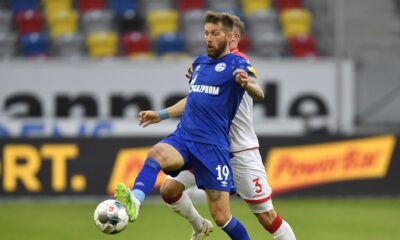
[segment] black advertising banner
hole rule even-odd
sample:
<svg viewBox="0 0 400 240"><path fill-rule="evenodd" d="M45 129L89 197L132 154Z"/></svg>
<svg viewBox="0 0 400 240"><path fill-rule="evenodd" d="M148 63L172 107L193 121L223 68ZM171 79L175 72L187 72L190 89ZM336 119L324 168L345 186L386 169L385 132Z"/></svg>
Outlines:
<svg viewBox="0 0 400 240"><path fill-rule="evenodd" d="M58 139L54 138L42 139L0 139L0 196L10 197L15 196L91 196L111 194L116 183L122 181L131 186L141 167L151 146L158 142L162 138L150 137L137 138L74 138ZM293 196L377 196L400 195L398 184L400 180L400 147L396 135L380 135L378 136L352 137L308 137L290 138L276 137L260 138L260 152L265 163L269 183L273 189L274 195ZM157 188L165 178L164 174L160 173L156 184Z"/></svg>
<svg viewBox="0 0 400 240"><path fill-rule="evenodd" d="M123 180L128 183L132 176L132 172L137 172L145 158L148 148L159 140L154 138L116 139L85 139L44 139L0 140L1 161L0 170L1 195L11 196L20 195L36 196L49 195L97 195L112 194L108 188L112 179L116 181Z"/></svg>

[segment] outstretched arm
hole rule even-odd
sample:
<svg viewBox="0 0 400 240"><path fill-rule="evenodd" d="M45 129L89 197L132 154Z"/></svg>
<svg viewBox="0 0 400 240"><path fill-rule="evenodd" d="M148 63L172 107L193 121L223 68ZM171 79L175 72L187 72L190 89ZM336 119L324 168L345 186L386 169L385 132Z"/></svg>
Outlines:
<svg viewBox="0 0 400 240"><path fill-rule="evenodd" d="M163 120L167 119L171 117L177 117L181 116L184 110L186 103L186 98L187 100L186 96L185 98L181 100L175 104L167 108L160 111L154 111L150 110L144 111L139 112L139 125L143 127L147 127L149 125L158 123Z"/></svg>
<svg viewBox="0 0 400 240"><path fill-rule="evenodd" d="M246 91L255 101L260 101L264 99L264 93L261 87L256 81L256 79L248 75L248 73L241 69L237 69L233 72L236 78L236 80Z"/></svg>

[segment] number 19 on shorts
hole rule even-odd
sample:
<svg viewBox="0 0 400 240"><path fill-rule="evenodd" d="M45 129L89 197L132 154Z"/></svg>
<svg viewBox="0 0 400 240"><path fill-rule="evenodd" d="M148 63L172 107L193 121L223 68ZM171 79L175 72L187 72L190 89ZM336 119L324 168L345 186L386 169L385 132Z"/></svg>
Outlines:
<svg viewBox="0 0 400 240"><path fill-rule="evenodd" d="M229 175L229 170L228 166L224 165L221 168L221 165L218 165L216 169L217 171L218 176L217 179L219 181L223 181L221 180L226 181L228 179Z"/></svg>

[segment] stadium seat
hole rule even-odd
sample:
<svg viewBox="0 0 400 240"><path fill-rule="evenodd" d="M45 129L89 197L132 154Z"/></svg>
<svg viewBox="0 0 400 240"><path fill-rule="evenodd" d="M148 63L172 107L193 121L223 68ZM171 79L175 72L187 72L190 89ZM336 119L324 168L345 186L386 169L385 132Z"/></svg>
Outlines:
<svg viewBox="0 0 400 240"><path fill-rule="evenodd" d="M303 6L301 0L276 0L276 6L279 11L280 12L281 12L287 9L294 8L302 8Z"/></svg>
<svg viewBox="0 0 400 240"><path fill-rule="evenodd" d="M48 18L48 24L50 32L51 37L53 38L57 38L62 35L71 33L75 33L78 29L78 14L76 11L72 10L62 10L50 14Z"/></svg>
<svg viewBox="0 0 400 240"><path fill-rule="evenodd" d="M158 55L171 54L175 54L184 53L185 51L185 44L184 39L182 35L178 33L166 33L168 34L163 34L158 37L155 42L155 48L156 52Z"/></svg>
<svg viewBox="0 0 400 240"><path fill-rule="evenodd" d="M259 34L256 36L252 36L251 47L254 53L260 55L260 56L271 57L280 57L284 55L286 49L286 45L285 40L281 33L280 32L276 32L270 31L271 32L266 32Z"/></svg>
<svg viewBox="0 0 400 240"><path fill-rule="evenodd" d="M17 37L16 34L7 32L0 32L0 57L4 58L5 57L10 57L14 56L16 48Z"/></svg>
<svg viewBox="0 0 400 240"><path fill-rule="evenodd" d="M92 32L94 33L90 33L86 40L86 43L89 54L90 57L95 58L112 57L117 55L118 49L118 37L116 33L112 32Z"/></svg>
<svg viewBox="0 0 400 240"><path fill-rule="evenodd" d="M81 24L83 31L88 34L94 32L98 32L111 31L113 28L112 23L113 25L113 15L111 11L107 10L92 10L86 12L81 15L82 19Z"/></svg>
<svg viewBox="0 0 400 240"><path fill-rule="evenodd" d="M177 0L178 8L180 11L184 13L185 12L190 11L203 9L205 6L204 0L189 0L191 1L185 0Z"/></svg>
<svg viewBox="0 0 400 240"><path fill-rule="evenodd" d="M19 11L16 17L16 21L17 29L19 34L22 35L30 33L38 33L42 31L43 27L43 17L42 13L36 10L29 10L25 11Z"/></svg>
<svg viewBox="0 0 400 240"><path fill-rule="evenodd" d="M289 46L290 51L292 56L301 58L306 57L314 57L318 56L318 54L316 50L316 41L314 36L310 34L298 34L294 36L293 36L288 40Z"/></svg>
<svg viewBox="0 0 400 240"><path fill-rule="evenodd" d="M271 0L256 0L258 1L250 0L241 0L242 6L243 11L246 16L253 14L255 12L259 11L263 11L271 9Z"/></svg>
<svg viewBox="0 0 400 240"><path fill-rule="evenodd" d="M143 31L145 27L145 22L144 18L137 13L137 12L132 10L128 10L122 14L116 16L116 22L120 33L130 32L135 31Z"/></svg>
<svg viewBox="0 0 400 240"><path fill-rule="evenodd" d="M110 3L115 15L122 15L129 11L137 12L138 10L138 4L139 4L138 0L111 0Z"/></svg>
<svg viewBox="0 0 400 240"><path fill-rule="evenodd" d="M79 11L83 13L87 12L87 11L104 9L105 5L105 4L104 0L77 0L77 4Z"/></svg>
<svg viewBox="0 0 400 240"><path fill-rule="evenodd" d="M199 32L203 32L204 26L204 15L205 11L203 10L192 10L194 11L189 11L181 13L181 24L183 32L184 32L185 38L191 35L195 34Z"/></svg>
<svg viewBox="0 0 400 240"><path fill-rule="evenodd" d="M239 7L236 0L223 0L225 1L217 0L219 1L213 0L207 0L207 5L209 9L216 11L225 11L229 12L234 13Z"/></svg>
<svg viewBox="0 0 400 240"><path fill-rule="evenodd" d="M193 34L188 35L185 37L186 43L186 48L188 53L194 56L205 53L206 52L206 48L204 42L204 33L199 31L195 32L191 33Z"/></svg>
<svg viewBox="0 0 400 240"><path fill-rule="evenodd" d="M178 31L178 12L175 10L153 10L155 11L150 11L148 15L147 16L147 20L150 36L152 38L156 38L163 34L170 33L174 33Z"/></svg>
<svg viewBox="0 0 400 240"><path fill-rule="evenodd" d="M123 36L121 40L122 50L124 55L126 56L130 56L147 54L151 53L151 43L149 38L146 33L140 32L128 32L123 35Z"/></svg>
<svg viewBox="0 0 400 240"><path fill-rule="evenodd" d="M283 11L280 16L284 34L287 39L297 34L306 34L310 33L311 29L311 25L312 19L310 12L307 10L302 8L298 9L292 8L293 9L288 9Z"/></svg>
<svg viewBox="0 0 400 240"><path fill-rule="evenodd" d="M37 7L37 1L35 0L12 0L11 3L11 8L14 16L15 15L20 11L35 10Z"/></svg>
<svg viewBox="0 0 400 240"><path fill-rule="evenodd" d="M84 44L82 35L76 33L70 33L68 34L61 35L53 40L53 51L55 56L66 58L75 58L82 57L83 55L83 51L84 47L83 42Z"/></svg>
<svg viewBox="0 0 400 240"><path fill-rule="evenodd" d="M140 6L139 11L141 15L145 16L149 15L150 11L161 10L176 9L175 0L146 0L139 3L141 3Z"/></svg>
<svg viewBox="0 0 400 240"><path fill-rule="evenodd" d="M41 0L43 1L43 5L45 12L46 17L49 17L50 14L55 13L61 11L71 10L73 6L72 4L72 0Z"/></svg>
<svg viewBox="0 0 400 240"><path fill-rule="evenodd" d="M253 12L253 13L247 16L247 22L246 27L248 30L247 32L252 36L256 36L257 34L272 31L278 31L279 27L278 20L278 18L275 11L271 9L272 10L265 10Z"/></svg>
<svg viewBox="0 0 400 240"><path fill-rule="evenodd" d="M11 30L12 22L12 15L10 11L4 9L0 9L0 33L7 32L9 32Z"/></svg>
<svg viewBox="0 0 400 240"><path fill-rule="evenodd" d="M47 56L48 54L50 41L47 35L38 33L34 33L30 34L27 34L21 37L20 42L20 49L22 56L29 57Z"/></svg>

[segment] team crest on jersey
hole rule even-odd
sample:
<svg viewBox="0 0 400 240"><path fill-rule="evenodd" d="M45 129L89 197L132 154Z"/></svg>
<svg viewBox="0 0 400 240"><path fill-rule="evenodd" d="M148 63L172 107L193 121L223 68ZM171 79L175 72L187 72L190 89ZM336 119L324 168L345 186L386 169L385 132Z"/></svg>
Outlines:
<svg viewBox="0 0 400 240"><path fill-rule="evenodd" d="M220 63L215 66L215 71L217 72L221 72L225 70L226 66L226 64L224 63Z"/></svg>

